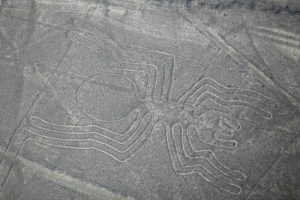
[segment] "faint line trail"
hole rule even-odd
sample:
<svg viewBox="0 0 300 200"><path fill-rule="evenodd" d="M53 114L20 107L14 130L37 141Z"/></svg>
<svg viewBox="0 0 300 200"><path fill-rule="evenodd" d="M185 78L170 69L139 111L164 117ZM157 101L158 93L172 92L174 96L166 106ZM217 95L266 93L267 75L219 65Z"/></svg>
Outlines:
<svg viewBox="0 0 300 200"><path fill-rule="evenodd" d="M8 152L10 146L17 132L22 125L25 118L26 119L28 117L31 111L36 103L40 98L46 88L47 84L52 78L55 73L55 70L49 77L47 81L47 83L45 83L43 87L35 97L34 100L31 104L23 118L20 120L17 126L14 130L12 134L9 139L8 143L5 150L5 153ZM73 42L70 42L67 47L67 48L60 59L58 61L56 67L55 65L55 69L58 69L60 65L63 61L67 55L71 47L72 43ZM1 195L3 187L4 186L11 171L14 165L14 163L12 163L6 175L2 181L1 179L0 186L0 195ZM1 167L3 160L2 158L0 161L0 167Z"/></svg>
<svg viewBox="0 0 300 200"><path fill-rule="evenodd" d="M196 22L192 21L187 17L182 14L183 19L184 19L193 26L194 26L197 31L202 34L208 38L219 47L220 47L224 50L226 50L226 53L230 55L236 62L249 67L251 69L264 80L266 81L264 81L275 93L276 94L281 94L285 97L284 100L287 100L293 107L297 115L300 116L300 105L298 101L291 95L282 88L280 86L276 85L274 81L270 78L262 71L244 56L239 53L236 49L229 44L217 33L210 27L201 23L202 22ZM281 99L283 99L278 96L280 95L276 96Z"/></svg>
<svg viewBox="0 0 300 200"><path fill-rule="evenodd" d="M268 34L259 32L257 31L252 31L251 29L252 34L262 38L266 40L272 41L273 42L277 44L283 45L291 47L300 48L300 42L296 41L286 38L281 37L281 36L279 37L275 35Z"/></svg>
<svg viewBox="0 0 300 200"><path fill-rule="evenodd" d="M13 154L8 152L5 152L4 149L0 149L0 154L4 154L5 159L9 159L22 165L22 167L26 169L27 170L34 171L34 174L44 178L57 184L65 187L77 192L83 193L89 195L87 196L92 196L102 200L134 200L134 198L129 196L128 197L124 197L116 193L114 193L105 188L97 186L94 185L88 182L77 179L63 173L57 172L46 168L39 164L33 162L29 160Z"/></svg>
<svg viewBox="0 0 300 200"><path fill-rule="evenodd" d="M271 167L267 168L262 174L258 180L256 182L251 188L248 194L247 195L247 199L248 199L252 192L257 188L260 183L260 181L266 177L270 171L274 169L275 164L279 161L284 154L285 150L289 149L292 145L299 141L300 136L298 135L297 134L294 138L283 147L281 149L278 153L278 154L274 160L271 164Z"/></svg>
<svg viewBox="0 0 300 200"><path fill-rule="evenodd" d="M253 24L252 26L252 24L249 26L251 30L259 32L264 35L272 37L278 37L284 40L291 40L295 42L300 42L300 35L299 35L296 33L276 28L271 28L267 27L259 26Z"/></svg>

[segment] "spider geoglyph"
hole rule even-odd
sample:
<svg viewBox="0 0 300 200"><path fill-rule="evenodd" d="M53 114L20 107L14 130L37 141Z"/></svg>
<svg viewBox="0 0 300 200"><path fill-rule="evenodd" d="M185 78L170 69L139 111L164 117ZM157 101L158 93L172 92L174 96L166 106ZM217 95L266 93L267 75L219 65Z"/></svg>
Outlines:
<svg viewBox="0 0 300 200"><path fill-rule="evenodd" d="M51 123L36 116L31 116L27 119L29 126L25 129L30 134L26 141L33 140L47 145L65 148L89 149L101 152L120 162L124 162L131 158L147 141L155 126L159 124L166 134L168 150L174 171L179 175L196 174L219 188L232 194L239 194L242 190L240 182L246 180L246 175L239 171L231 169L220 162L213 151L220 148L234 149L238 144L236 138L243 127L237 114L239 110L246 110L253 113L261 120L269 120L273 117L271 111L274 104L271 98L253 90L226 86L211 78L202 77L195 83L175 102L171 101L169 96L172 89L172 81L176 63L174 55L163 52L138 48L130 48L122 46L117 42L106 32L93 24L75 19L73 23L77 30L70 31L66 36L75 44L91 50L96 54L104 56L117 66L109 69L104 73L95 74L85 79L77 90L76 101L83 114L98 122L97 125L73 126L60 125ZM110 123L112 127L117 123L130 119L127 129L123 132L116 132L100 125L102 123ZM143 91L141 81L134 78L137 73L143 73L146 77ZM93 105L86 101L97 98L98 105ZM226 139L217 136L221 134L228 134Z"/></svg>

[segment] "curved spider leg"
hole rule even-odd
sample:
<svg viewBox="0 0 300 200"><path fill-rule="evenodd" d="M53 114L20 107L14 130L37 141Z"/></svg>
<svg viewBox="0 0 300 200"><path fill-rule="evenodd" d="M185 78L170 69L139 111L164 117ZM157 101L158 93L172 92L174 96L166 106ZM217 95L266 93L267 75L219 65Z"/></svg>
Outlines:
<svg viewBox="0 0 300 200"><path fill-rule="evenodd" d="M88 38L93 42L97 41L101 42L100 49L104 44L105 49L109 49L111 53L114 52L116 56L110 56L111 59L116 60L121 63L137 63L149 65L155 65L157 71L156 94L155 98L159 100L169 100L169 95L171 90L173 74L175 65L175 60L174 56L165 52L157 51L141 48L122 46L111 36L112 34L96 25L91 22L84 22L79 19L74 19L73 23L76 28L81 31L80 35L84 35L87 39Z"/></svg>
<svg viewBox="0 0 300 200"><path fill-rule="evenodd" d="M247 176L243 173L239 171L231 169L221 163L216 157L214 153L214 146L207 144L200 140L198 140L198 137L195 131L193 130L188 129L188 138L182 137L183 151L185 156L186 156L185 160L190 165L194 165L198 163L199 163L198 159L206 159L209 163L210 165L216 169L221 173L226 176L238 181L242 181L246 180ZM185 145L187 142L184 140L191 140L191 139L195 141L196 144L197 142L197 147L200 147L196 150L194 150L192 146L186 148Z"/></svg>
<svg viewBox="0 0 300 200"><path fill-rule="evenodd" d="M170 96L165 94L163 88L168 86L167 90L169 94L170 87L169 85L171 84L170 80L171 75L167 76L166 77L165 66L169 66L165 64L168 60L163 62L161 60L152 58L155 53L151 52L144 52L138 49L131 49L123 47L123 50L113 55L107 55L111 60L115 62L120 63L123 68L121 69L136 70L134 71L141 70L145 70L151 75L156 77L152 78L152 82L153 86L149 89L152 89L151 96L149 96L160 101L164 94L166 100ZM89 32L84 34L80 33L76 33L72 32L74 33L69 33L71 40L79 43L84 44L97 53L100 53L97 49L101 48L101 45L97 45L94 41L100 41L95 35L91 35ZM121 47L116 47L114 52L117 52L116 49L122 49ZM149 66L152 68L152 72L149 73ZM167 79L169 84L165 84L165 79ZM102 46L109 46L107 45L102 43ZM155 75L153 72L153 67L155 71ZM157 58L159 54L157 54L156 56Z"/></svg>
<svg viewBox="0 0 300 200"><path fill-rule="evenodd" d="M131 62L136 62L138 61L144 64L152 65L156 66L157 70L157 76L156 83L153 96L154 100L161 101L168 101L170 97L170 93L172 85L173 76L175 65L175 60L173 56L169 54L162 52L151 50L139 48L132 48L126 47L124 53L125 51L126 56L126 60L128 60Z"/></svg>
<svg viewBox="0 0 300 200"><path fill-rule="evenodd" d="M92 150L98 151L104 153L109 156L118 161L123 162L127 160L135 154L137 150L141 148L147 140L151 134L154 127L154 124L151 115L147 115L143 118L141 123L133 137L129 138L127 143L123 143L123 145L120 145L116 141L110 140L108 143L108 140L100 140L99 138L83 137L75 137L69 134L51 132L51 134L47 134L47 132L38 130L34 130L27 128L23 128L29 135L23 144L29 141L34 141L51 146L54 146L64 148ZM112 145L112 144L116 145L117 144L120 146L117 147ZM78 134L75 136L79 136Z"/></svg>
<svg viewBox="0 0 300 200"><path fill-rule="evenodd" d="M237 107L241 107L254 113L264 119L271 119L272 117L272 113L269 111L265 110L263 106L259 104L254 104L254 105L250 103L242 101L230 100L225 100L220 97L216 96L216 95L209 92L204 92L196 101L194 104L195 107L197 107L201 105L201 104L209 99L222 106L232 108Z"/></svg>
<svg viewBox="0 0 300 200"><path fill-rule="evenodd" d="M106 54L107 52L108 51L103 49L103 46L107 46L108 45L101 44L101 40L96 38L93 39L94 35L90 35L90 33L85 33L75 32L73 31L68 33L68 36L70 40L81 45L82 46L89 49L93 51L98 55L104 55L104 56L109 58L109 59L117 64L108 69L104 69L105 71L124 72L143 72L147 74L147 83L146 96L152 98L155 94L155 89L158 85L157 81L157 77L160 72L161 75L161 72L156 65L152 64L149 64L139 61L136 62L122 61L115 58L122 57L124 56L122 55L110 55Z"/></svg>
<svg viewBox="0 0 300 200"><path fill-rule="evenodd" d="M55 124L49 122L34 116L29 117L28 122L28 126L38 131L43 131L47 134L52 135L57 135L58 138L74 138L78 139L83 138L90 138L95 139L99 138L99 140L116 141L114 142L122 144L132 138L134 134L137 134L137 130L141 125L143 120L145 120L145 114L138 113L137 115L131 123L125 130L120 133L116 132L104 127L96 125L72 126L59 125Z"/></svg>
<svg viewBox="0 0 300 200"><path fill-rule="evenodd" d="M221 105L211 99L207 99L207 100L194 109L194 117L200 119L207 114L207 113L226 118L227 123L231 123L230 124L235 130L239 130L243 128L242 127L241 122L246 121L244 122L250 123L256 126L258 126L261 121L266 121L269 119L265 119L256 115L255 114L256 118L254 120L252 119L247 119L241 115L239 111L229 108L231 107L223 106Z"/></svg>
<svg viewBox="0 0 300 200"><path fill-rule="evenodd" d="M204 85L203 81L204 77L200 77L198 81L191 85L189 89L180 96L178 100L178 103L182 105L186 105L186 104L188 100L193 94L197 92L197 90L203 86Z"/></svg>
<svg viewBox="0 0 300 200"><path fill-rule="evenodd" d="M179 125L175 124L172 128L172 133L177 151L178 157L181 162L183 166L187 166L196 173L200 170L201 175L209 182L214 182L214 186L215 185L231 193L237 194L241 192L240 186L236 184L239 181L244 179L245 177L239 172L227 169L225 172L220 170L225 167L220 168L212 164L211 160L204 158L202 152L202 157L192 158L187 156L184 150L182 138L182 133ZM207 170L203 172L208 172L205 176L203 173L202 167ZM205 152L204 155L209 153ZM218 161L213 164L219 163Z"/></svg>
<svg viewBox="0 0 300 200"><path fill-rule="evenodd" d="M159 85L157 89L160 91L160 96L159 98L164 101L169 101L170 97L170 95L174 73L175 67L175 57L171 54L164 52L146 49L145 49L138 47L126 47L127 50L131 52L134 51L138 57L147 62L152 63L162 70L164 72L159 74L162 76L158 78L162 79L161 81L161 85Z"/></svg>
<svg viewBox="0 0 300 200"><path fill-rule="evenodd" d="M192 166L186 165L182 163L184 156L185 158L182 145L175 136L176 137L174 133L175 130L168 125L165 125L165 130L167 138L167 143L170 156L172 165L175 172L180 175L197 174L203 178L206 181L227 192L234 195L240 194L242 190L240 186L236 184L232 183L232 181L227 177L224 178L224 175L217 170L213 170L211 166L210 167L206 161L204 164L204 159L200 159L198 164ZM202 160L203 163L200 163L200 160Z"/></svg>
<svg viewBox="0 0 300 200"><path fill-rule="evenodd" d="M265 107L270 107L270 103L272 103L272 100L270 100L264 99L263 101L253 97L239 94L239 91L236 89L235 93L230 94L223 91L221 91L214 87L210 85L203 85L192 95L190 97L187 102L188 103L192 105L194 105L197 101L200 98L206 95L206 94L210 94L216 96L224 101L229 102L241 102L252 105L258 105L259 108L264 110Z"/></svg>
<svg viewBox="0 0 300 200"><path fill-rule="evenodd" d="M162 95L163 101L169 101L170 99L170 93L172 88L173 82L173 78L176 64L175 61L175 57L171 54L163 52L158 52L158 51L154 53L160 53L158 54L164 55L165 59L164 57L165 63L164 61L165 69L165 78L163 87L163 91Z"/></svg>
<svg viewBox="0 0 300 200"><path fill-rule="evenodd" d="M196 82L179 98L178 103L182 104L182 105L186 104L190 101L192 101L192 103L188 103L192 105L195 100L195 95L197 99L197 97L201 96L201 94L207 91L211 92L211 93L215 94L225 100L229 100L244 101L249 103L254 102L261 104L262 104L266 107L268 107L271 109L277 107L276 102L273 101L271 97L266 96L255 91L248 89L234 88L225 86L211 78L206 78L202 77Z"/></svg>
<svg viewBox="0 0 300 200"><path fill-rule="evenodd" d="M112 148L117 149L115 150L123 151L135 142L143 133L143 131L141 131L145 125L149 120L149 116L142 118L135 129L131 129L130 131L124 133L124 135L119 135L118 139L113 139L109 134L112 132L107 132L98 128L98 132L82 132L78 133L70 132L55 131L43 128L37 127L28 127L27 130L28 130L39 133L41 135L50 136L53 138L71 140L89 140L106 144ZM114 134L115 138L116 138L117 134ZM53 125L51 126L55 126L57 125Z"/></svg>
<svg viewBox="0 0 300 200"><path fill-rule="evenodd" d="M203 150L197 151L194 150L191 145L189 135L191 134L194 136L191 138L195 138L195 133L196 135L195 129L190 130L192 129L190 127L186 128L179 124L176 124L172 127L177 130L177 132L181 134L181 142L186 159L192 164L192 163L197 164L199 159L206 159L210 164L212 166L217 169L219 169L221 173L234 179L239 181L244 180L245 180L246 176L242 173L234 170L232 170L227 167L223 165L218 161L213 153L214 148L210 145L202 142L200 146L204 149Z"/></svg>
<svg viewBox="0 0 300 200"><path fill-rule="evenodd" d="M138 112L137 116L124 132L120 133L111 130L100 126L95 125L75 126L71 126L57 125L46 121L34 116L29 117L28 121L28 125L26 129L36 132L40 133L42 135L50 136L54 138L69 139L91 139L103 142L115 148L120 149L124 148L128 143L132 143L132 141L139 137L141 133L138 129L140 129L143 125L149 116L145 117L145 113Z"/></svg>

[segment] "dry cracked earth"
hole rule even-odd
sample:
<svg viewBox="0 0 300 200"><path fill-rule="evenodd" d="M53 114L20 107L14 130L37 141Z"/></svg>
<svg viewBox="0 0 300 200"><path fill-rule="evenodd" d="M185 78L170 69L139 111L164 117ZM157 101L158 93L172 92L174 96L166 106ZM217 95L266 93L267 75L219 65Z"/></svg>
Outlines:
<svg viewBox="0 0 300 200"><path fill-rule="evenodd" d="M270 0L266 1L246 0L153 1L136 0L2 0L0 7L0 200L110 200L115 199L160 200L300 200L300 0Z"/></svg>

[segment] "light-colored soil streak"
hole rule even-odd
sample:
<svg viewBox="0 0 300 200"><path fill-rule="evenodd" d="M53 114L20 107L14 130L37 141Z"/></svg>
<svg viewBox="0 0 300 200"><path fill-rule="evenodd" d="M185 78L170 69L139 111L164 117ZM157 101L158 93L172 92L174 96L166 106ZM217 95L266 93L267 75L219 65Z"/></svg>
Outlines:
<svg viewBox="0 0 300 200"><path fill-rule="evenodd" d="M5 153L5 151L1 149L0 152L5 160L8 160L15 163L15 165L21 165L25 172L27 170L32 171L36 176L43 177L48 180L70 189L77 192L85 194L89 196L94 197L97 199L110 200L134 200L134 197L124 197L118 194L112 192L102 187L94 185L88 182L83 181L66 174L48 169L43 166L31 161L19 156L15 156L14 154L10 153ZM3 190L4 188L0 189Z"/></svg>

